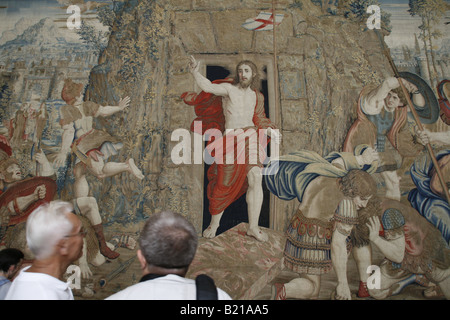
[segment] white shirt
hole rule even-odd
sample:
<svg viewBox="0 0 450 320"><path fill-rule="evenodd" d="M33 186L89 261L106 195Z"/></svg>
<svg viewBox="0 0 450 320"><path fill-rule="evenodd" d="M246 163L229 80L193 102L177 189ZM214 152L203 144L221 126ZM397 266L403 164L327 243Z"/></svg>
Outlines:
<svg viewBox="0 0 450 320"><path fill-rule="evenodd" d="M195 280L182 277L172 274L150 280L140 282L114 294L104 300L196 300L196 287ZM217 288L219 300L231 300L231 297L225 292L219 288Z"/></svg>
<svg viewBox="0 0 450 320"><path fill-rule="evenodd" d="M25 267L13 281L5 300L74 300L73 295L68 283L62 281L52 276L43 273L25 272L29 267Z"/></svg>

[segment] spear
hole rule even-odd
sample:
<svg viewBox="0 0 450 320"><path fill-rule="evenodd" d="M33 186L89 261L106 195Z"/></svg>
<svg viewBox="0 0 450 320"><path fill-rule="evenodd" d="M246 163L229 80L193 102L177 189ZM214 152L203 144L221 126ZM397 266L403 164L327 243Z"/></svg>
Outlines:
<svg viewBox="0 0 450 320"><path fill-rule="evenodd" d="M122 263L116 269L109 273L106 277L99 280L99 284L101 288L105 287L107 283L108 282L115 278L122 272L128 268L134 261L136 257L135 255L134 257L133 257Z"/></svg>
<svg viewBox="0 0 450 320"><path fill-rule="evenodd" d="M424 129L416 110L415 109L411 100L409 93L403 83L399 73L393 61L389 50L386 46L383 38L378 30L373 29L376 33L381 43L382 49L384 54L388 60L391 67L394 73L405 96L410 110L416 123L419 130L423 131ZM428 142L425 146L429 154L432 161L437 174L445 196L448 203L450 204L450 196L443 175L441 171L437 160L430 143Z"/></svg>
<svg viewBox="0 0 450 320"><path fill-rule="evenodd" d="M32 150L32 156L35 154L39 153L41 150L41 142L43 131L45 127L47 119L46 109L45 102L42 102L40 106L40 110L36 119L35 140ZM39 162L36 162L36 176L40 176L40 166Z"/></svg>
<svg viewBox="0 0 450 320"><path fill-rule="evenodd" d="M276 1L272 0L272 4L273 24L273 58L274 68L275 96L275 110L277 111L279 110L278 103L279 103L278 98L278 81L277 54L276 33L276 11L275 7Z"/></svg>
<svg viewBox="0 0 450 320"><path fill-rule="evenodd" d="M279 5L283 6L287 5L287 2L282 0L269 0L267 1L262 1L262 3L266 3L271 4L271 8L272 16L271 18L273 27L272 31L273 45L273 70L274 86L275 108L276 112L279 112L279 94L278 74L277 39L276 28L279 23L277 23L277 19L276 6ZM279 122L279 118L277 115L277 122Z"/></svg>

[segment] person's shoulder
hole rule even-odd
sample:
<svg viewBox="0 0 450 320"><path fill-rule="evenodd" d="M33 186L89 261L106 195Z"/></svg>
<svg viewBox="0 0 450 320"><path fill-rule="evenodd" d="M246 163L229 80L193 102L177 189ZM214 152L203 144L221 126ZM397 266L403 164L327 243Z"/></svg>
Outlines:
<svg viewBox="0 0 450 320"><path fill-rule="evenodd" d="M12 284L12 283L9 279L2 277L0 277L0 296L2 292L7 292L11 286Z"/></svg>
<svg viewBox="0 0 450 320"><path fill-rule="evenodd" d="M113 294L106 298L104 299L107 300L125 300L129 298L131 294L141 287L144 286L145 286L145 282L140 282L135 284L121 290Z"/></svg>
<svg viewBox="0 0 450 320"><path fill-rule="evenodd" d="M125 300L124 297L125 296L124 291L125 291L129 288L126 288L109 296L104 299L105 300Z"/></svg>
<svg viewBox="0 0 450 320"><path fill-rule="evenodd" d="M81 113L75 106L66 104L66 105L60 107L60 115L62 124L65 124L76 121L82 117Z"/></svg>
<svg viewBox="0 0 450 320"><path fill-rule="evenodd" d="M227 89L228 90L234 90L236 89L237 91L238 87L236 85L230 82L222 82L217 84Z"/></svg>
<svg viewBox="0 0 450 320"><path fill-rule="evenodd" d="M341 223L353 225L358 223L358 214L356 208L356 206L352 199L347 198L343 198L340 202L334 216L334 220Z"/></svg>
<svg viewBox="0 0 450 320"><path fill-rule="evenodd" d="M180 275L173 274L169 274L165 276L160 278L155 279L155 280L163 282L166 281L170 281L179 282L187 284L191 284L195 285L195 280L190 278L180 276Z"/></svg>
<svg viewBox="0 0 450 320"><path fill-rule="evenodd" d="M345 214L354 214L354 212L356 209L356 207L353 200L351 198L345 197L339 203L338 210Z"/></svg>
<svg viewBox="0 0 450 320"><path fill-rule="evenodd" d="M229 294L223 290L219 288L217 288L218 294L218 300L233 300Z"/></svg>

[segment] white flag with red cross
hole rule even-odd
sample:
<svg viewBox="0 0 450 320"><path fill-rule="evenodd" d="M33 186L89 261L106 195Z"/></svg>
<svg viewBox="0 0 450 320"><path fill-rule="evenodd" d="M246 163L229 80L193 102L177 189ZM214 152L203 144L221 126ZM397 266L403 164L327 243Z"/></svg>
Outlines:
<svg viewBox="0 0 450 320"><path fill-rule="evenodd" d="M274 24L279 25L282 21L284 17L284 14L275 14L275 19L273 13L269 12L261 12L257 17L253 18L247 19L242 25L245 29L253 31L262 31L273 30Z"/></svg>

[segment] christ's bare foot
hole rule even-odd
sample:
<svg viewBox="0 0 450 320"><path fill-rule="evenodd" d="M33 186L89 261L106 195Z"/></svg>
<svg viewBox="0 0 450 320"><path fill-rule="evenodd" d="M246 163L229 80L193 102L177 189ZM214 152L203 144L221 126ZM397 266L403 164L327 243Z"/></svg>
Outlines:
<svg viewBox="0 0 450 320"><path fill-rule="evenodd" d="M256 228L248 229L247 234L249 236L251 236L261 242L266 242L268 239L268 235L262 231L259 227L254 227Z"/></svg>
<svg viewBox="0 0 450 320"><path fill-rule="evenodd" d="M218 226L215 226L211 224L208 228L203 231L203 237L206 238L210 239L215 237L217 232Z"/></svg>
<svg viewBox="0 0 450 320"><path fill-rule="evenodd" d="M128 163L130 173L131 173L139 179L141 180L145 177L144 176L141 171L135 164L133 159L129 159L127 162L127 165Z"/></svg>

